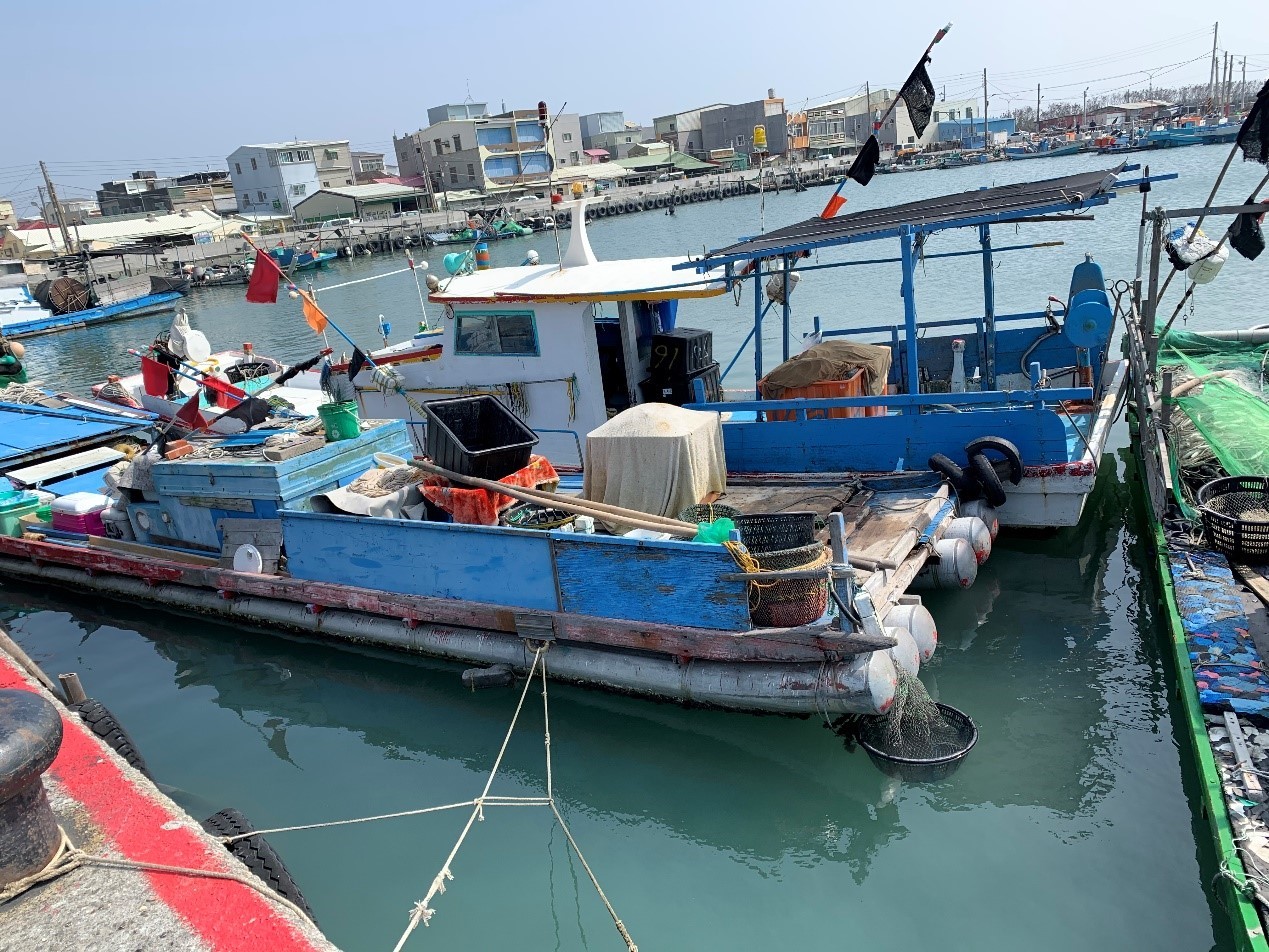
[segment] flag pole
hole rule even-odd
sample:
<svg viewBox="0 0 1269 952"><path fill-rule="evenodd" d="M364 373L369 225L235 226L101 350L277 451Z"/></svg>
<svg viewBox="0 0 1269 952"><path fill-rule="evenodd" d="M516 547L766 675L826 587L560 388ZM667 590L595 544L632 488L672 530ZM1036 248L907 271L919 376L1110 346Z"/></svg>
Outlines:
<svg viewBox="0 0 1269 952"><path fill-rule="evenodd" d="M361 352L363 358L372 371L372 375L382 390L385 385L401 396L410 408L422 416L427 415L421 404L409 395L398 381L377 365L369 355L334 321L323 311L312 296L301 287L290 280L272 258L266 253L262 256L277 273L279 277L287 278L287 289L294 292L322 315L327 324L357 352ZM257 261L260 257L261 249L254 243L249 235L244 232L241 236L251 248L257 252Z"/></svg>
<svg viewBox="0 0 1269 952"><path fill-rule="evenodd" d="M883 127L886 121L895 110L901 98L901 93L911 79L913 74L926 62L935 46L946 36L954 24L950 22L937 32L902 85L898 94L893 97L890 104L879 120L872 123L872 138ZM820 217L825 219L832 218L846 201L840 197L849 175L845 175L840 181Z"/></svg>

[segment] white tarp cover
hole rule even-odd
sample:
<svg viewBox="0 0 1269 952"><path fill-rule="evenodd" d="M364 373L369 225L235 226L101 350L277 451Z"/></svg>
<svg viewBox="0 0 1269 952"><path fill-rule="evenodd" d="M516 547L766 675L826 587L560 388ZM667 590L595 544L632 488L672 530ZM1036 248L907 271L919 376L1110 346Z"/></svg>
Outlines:
<svg viewBox="0 0 1269 952"><path fill-rule="evenodd" d="M667 404L647 403L625 410L587 435L583 498L646 513L675 517L683 508L697 503L709 493L726 490L726 467L719 413L689 410Z"/></svg>

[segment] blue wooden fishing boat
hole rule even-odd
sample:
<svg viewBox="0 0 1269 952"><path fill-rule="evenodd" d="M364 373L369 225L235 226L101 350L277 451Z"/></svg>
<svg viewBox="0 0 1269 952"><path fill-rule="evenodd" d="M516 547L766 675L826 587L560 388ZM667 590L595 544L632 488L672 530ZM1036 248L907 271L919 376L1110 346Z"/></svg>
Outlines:
<svg viewBox="0 0 1269 952"><path fill-rule="evenodd" d="M1212 123L1198 115L1182 117L1156 126L1146 133L1146 140L1153 148L1168 148L1204 144L1232 143L1238 137L1239 125L1224 119Z"/></svg>
<svg viewBox="0 0 1269 952"><path fill-rule="evenodd" d="M312 249L297 253L295 248L278 247L271 250L270 255L285 269L289 271L310 270L324 267L329 262L338 257L337 252Z"/></svg>
<svg viewBox="0 0 1269 952"><path fill-rule="evenodd" d="M1072 143L1064 145L1050 145L1046 140L1038 149L1008 148L1004 152L1010 161L1057 157L1074 154L1084 151L1084 146L1080 143Z"/></svg>
<svg viewBox="0 0 1269 952"><path fill-rule="evenodd" d="M172 287L168 279L160 279L156 288L153 280L151 292L124 300L62 313L55 313L35 300L27 286L12 288L0 293L0 333L11 339L19 339L174 310L176 303L182 297L183 291Z"/></svg>

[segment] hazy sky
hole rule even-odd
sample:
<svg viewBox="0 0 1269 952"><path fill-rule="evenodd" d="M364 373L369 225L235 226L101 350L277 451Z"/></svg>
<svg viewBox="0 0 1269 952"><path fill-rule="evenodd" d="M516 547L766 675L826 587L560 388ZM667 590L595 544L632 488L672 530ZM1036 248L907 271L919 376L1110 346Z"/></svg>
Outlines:
<svg viewBox="0 0 1269 952"><path fill-rule="evenodd" d="M948 97L981 96L981 71L987 67L992 114L1034 102L1037 81L1047 101L1144 86L1150 70L1160 86L1207 81L1214 15L1220 18L1219 48L1246 58L1248 81L1269 78L1269 2L1238 0L1209 5L1162 0L1137 5L1075 0L1051 4L935 4L925 0L876 4L740 0L706 7L665 0L624 0L611 14L603 3L364 3L328 0L216 3L0 0L0 34L4 39L7 111L0 138L0 196L12 197L29 215L42 157L67 197L90 195L98 183L143 168L166 173L225 167L225 157L240 144L301 138L349 138L355 147L391 152L391 136L426 126L426 107L471 97L497 107L530 108L540 99L574 113L618 109L637 120L713 102L760 99L770 86L793 107L855 92L864 83L899 85L934 32L951 17L955 28L934 51L930 74Z"/></svg>

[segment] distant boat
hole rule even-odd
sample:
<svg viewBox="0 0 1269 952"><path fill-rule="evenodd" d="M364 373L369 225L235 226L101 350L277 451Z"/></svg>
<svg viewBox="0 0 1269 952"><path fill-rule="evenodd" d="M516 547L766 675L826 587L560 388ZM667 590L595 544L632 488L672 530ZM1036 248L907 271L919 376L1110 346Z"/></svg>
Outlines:
<svg viewBox="0 0 1269 952"><path fill-rule="evenodd" d="M297 253L294 248L277 247L271 250L270 255L286 270L306 270L323 267L326 263L336 258L338 253L331 251L306 251Z"/></svg>
<svg viewBox="0 0 1269 952"><path fill-rule="evenodd" d="M99 295L95 300L90 290L71 277L42 282L33 292L27 284L0 289L0 333L11 339L41 335L134 317L171 311L188 286L188 282L178 278L150 276L148 292L103 303Z"/></svg>
<svg viewBox="0 0 1269 952"><path fill-rule="evenodd" d="M1215 144L1235 141L1240 127L1239 124L1222 120L1215 124L1209 124L1199 116L1186 116L1164 126L1156 126L1145 135L1153 148L1165 148L1203 144Z"/></svg>
<svg viewBox="0 0 1269 952"><path fill-rule="evenodd" d="M1082 143L1071 143L1071 144L1035 151L1028 151L1020 149L1010 149L1005 151L1009 160L1019 160L1045 158L1062 156L1074 154L1084 151Z"/></svg>

